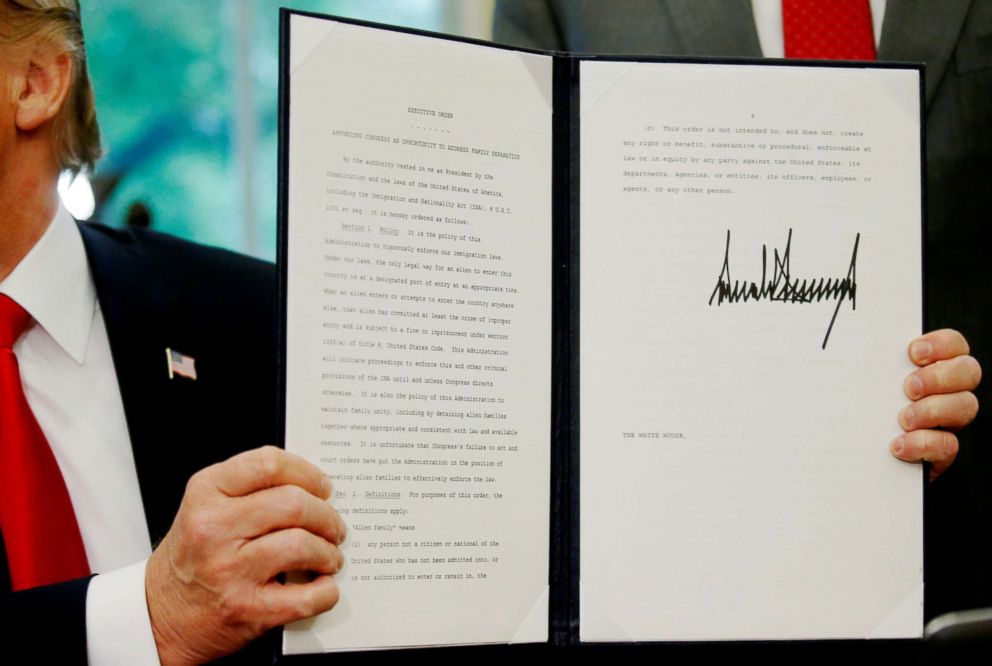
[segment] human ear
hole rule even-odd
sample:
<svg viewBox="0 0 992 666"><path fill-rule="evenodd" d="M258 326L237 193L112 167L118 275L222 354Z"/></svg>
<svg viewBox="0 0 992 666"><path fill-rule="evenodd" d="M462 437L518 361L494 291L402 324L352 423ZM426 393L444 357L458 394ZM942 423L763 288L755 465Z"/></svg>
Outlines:
<svg viewBox="0 0 992 666"><path fill-rule="evenodd" d="M64 104L70 87L72 71L72 63L69 53L39 50L29 59L24 62L16 99L15 122L19 131L30 132L39 128L56 117Z"/></svg>

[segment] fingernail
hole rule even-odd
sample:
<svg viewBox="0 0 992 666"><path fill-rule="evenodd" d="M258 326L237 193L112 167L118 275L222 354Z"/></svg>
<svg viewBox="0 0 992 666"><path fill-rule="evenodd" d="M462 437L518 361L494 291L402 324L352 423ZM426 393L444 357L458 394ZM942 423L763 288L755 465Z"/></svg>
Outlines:
<svg viewBox="0 0 992 666"><path fill-rule="evenodd" d="M913 399L917 399L922 395L923 389L923 385L921 379L915 374L911 374L906 381L906 392L908 396Z"/></svg>
<svg viewBox="0 0 992 666"><path fill-rule="evenodd" d="M904 448L905 444L904 440L904 436L898 436L891 442L890 447L891 452L897 456L901 454Z"/></svg>
<svg viewBox="0 0 992 666"><path fill-rule="evenodd" d="M902 410L899 415L899 419L900 423L905 430L910 430L913 428L914 420L914 414L912 406L908 406Z"/></svg>
<svg viewBox="0 0 992 666"><path fill-rule="evenodd" d="M333 485L330 477L326 475L322 477L322 482L321 486L323 494L325 498L329 498L331 496Z"/></svg>
<svg viewBox="0 0 992 666"><path fill-rule="evenodd" d="M933 352L932 346L929 342L921 341L915 341L911 347L911 354L913 362L921 363L928 362L930 359Z"/></svg>

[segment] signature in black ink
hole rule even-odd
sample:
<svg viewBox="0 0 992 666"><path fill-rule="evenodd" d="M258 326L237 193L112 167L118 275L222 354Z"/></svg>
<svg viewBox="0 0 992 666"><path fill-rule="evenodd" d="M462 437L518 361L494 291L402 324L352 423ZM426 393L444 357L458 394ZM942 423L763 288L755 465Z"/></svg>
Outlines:
<svg viewBox="0 0 992 666"><path fill-rule="evenodd" d="M852 311L856 309L856 295L857 291L856 270L857 255L860 238L860 232L856 236L847 275L843 278L822 278L801 279L791 277L790 260L792 233L790 228L784 251L780 254L779 249L774 249L774 266L771 279L767 277L767 245L762 245L762 270L760 282L731 280L729 260L731 233L728 228L727 234L724 261L715 287L709 300L709 305L717 304L767 300L791 303L809 303L835 299L836 305L820 349L825 348L841 306L846 300L850 301Z"/></svg>

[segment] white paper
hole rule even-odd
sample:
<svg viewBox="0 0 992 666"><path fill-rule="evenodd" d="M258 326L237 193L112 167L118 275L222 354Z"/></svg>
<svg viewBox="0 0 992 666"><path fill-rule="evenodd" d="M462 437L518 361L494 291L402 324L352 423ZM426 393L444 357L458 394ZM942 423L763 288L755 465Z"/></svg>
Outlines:
<svg viewBox="0 0 992 666"><path fill-rule="evenodd" d="M286 447L319 464L335 481L334 505L349 524L339 605L321 617L286 628L284 649L289 652L546 639L549 531L551 244L551 59L293 15L290 34L307 38L294 57L289 104L287 418Z"/></svg>
<svg viewBox="0 0 992 666"><path fill-rule="evenodd" d="M581 588L584 607L580 632L583 640L793 639L920 635L922 624L922 470L892 458L887 445L900 431L895 415L906 402L901 386L911 367L904 349L921 328L921 181L917 73L907 70L586 62L581 64L581 528ZM815 277L835 290L818 302L782 302L783 284L798 281L793 296ZM756 283L753 296L744 303L736 283ZM762 279L762 248L768 262Z"/></svg>

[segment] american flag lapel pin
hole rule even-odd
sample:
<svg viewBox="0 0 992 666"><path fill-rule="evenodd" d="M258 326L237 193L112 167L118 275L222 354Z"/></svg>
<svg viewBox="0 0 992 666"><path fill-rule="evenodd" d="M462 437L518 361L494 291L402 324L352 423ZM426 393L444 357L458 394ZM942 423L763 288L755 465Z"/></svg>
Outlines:
<svg viewBox="0 0 992 666"><path fill-rule="evenodd" d="M166 348L166 352L168 368L168 375L170 380L178 375L193 380L197 379L194 358L175 351L170 348Z"/></svg>

